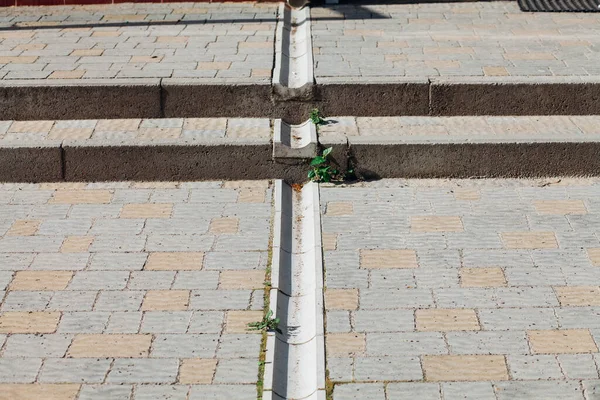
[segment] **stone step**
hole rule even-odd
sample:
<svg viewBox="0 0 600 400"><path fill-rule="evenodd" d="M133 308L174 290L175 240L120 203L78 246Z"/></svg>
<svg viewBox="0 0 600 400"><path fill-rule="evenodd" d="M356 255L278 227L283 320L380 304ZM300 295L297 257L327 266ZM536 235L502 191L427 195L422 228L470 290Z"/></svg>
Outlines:
<svg viewBox="0 0 600 400"><path fill-rule="evenodd" d="M169 118L163 119L7 121L0 121L0 180L16 182L65 181L249 179L284 179L294 182L304 181L309 168L308 152L283 156L274 150L273 137L277 121L255 118ZM600 175L600 116L538 116L534 117L331 117L319 128L318 143L322 148L333 147L332 162L342 171L351 168L363 179L406 177L501 177L576 176Z"/></svg>

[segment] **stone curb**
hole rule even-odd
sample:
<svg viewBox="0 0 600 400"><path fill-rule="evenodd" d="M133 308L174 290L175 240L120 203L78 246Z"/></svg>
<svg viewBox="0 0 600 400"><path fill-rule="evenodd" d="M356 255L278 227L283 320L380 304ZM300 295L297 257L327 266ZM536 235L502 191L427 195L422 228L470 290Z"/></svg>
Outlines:
<svg viewBox="0 0 600 400"><path fill-rule="evenodd" d="M273 158L273 145L269 139L242 140L223 139L210 142L173 141L151 142L146 144L71 142L48 143L43 145L13 144L0 147L0 181L9 182L93 181L144 180L153 181L282 179L291 182L305 182L310 158ZM476 141L457 139L404 140L391 138L347 137L325 138L319 142L321 147L334 147L331 156L336 168L345 171L350 168L354 169L358 177L364 179L393 178L445 178L494 177L513 178L559 176L600 176L600 137L594 135L584 138L547 139L481 138Z"/></svg>
<svg viewBox="0 0 600 400"><path fill-rule="evenodd" d="M282 97L268 80L242 81L195 79L135 79L101 80L12 81L0 82L0 120L136 118L187 117L258 117L281 118L289 123L300 124L312 108L319 108L327 115L380 116L421 115L441 116L464 115L583 115L600 114L600 79L591 76L589 79L558 78L546 79L466 79L399 79L392 81L377 79L367 83L357 83L342 79L322 79L308 91L302 90L298 97Z"/></svg>

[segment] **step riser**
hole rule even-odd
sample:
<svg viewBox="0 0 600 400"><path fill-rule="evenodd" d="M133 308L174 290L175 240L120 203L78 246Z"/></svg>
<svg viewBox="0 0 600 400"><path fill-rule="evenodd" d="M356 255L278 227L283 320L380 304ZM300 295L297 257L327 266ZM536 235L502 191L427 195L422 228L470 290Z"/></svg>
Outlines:
<svg viewBox="0 0 600 400"><path fill-rule="evenodd" d="M304 182L309 168L307 160L273 161L271 144L246 144L244 145L148 146L87 147L5 148L0 151L0 181L9 182L144 180L152 181L282 179L292 182ZM357 144L349 148L344 145L336 145L331 155L343 170L349 161L359 177L365 179L392 178L441 178L500 177L511 178L557 176L600 176L600 142L545 143L492 143L386 144Z"/></svg>
<svg viewBox="0 0 600 400"><path fill-rule="evenodd" d="M379 116L425 115L440 116L467 115L589 115L600 114L600 82L558 83L498 83L447 81L436 82L418 81L384 84L329 83L315 86L308 99L281 101L268 84L241 84L225 85L153 80L125 80L108 84L72 84L36 85L30 81L26 85L6 84L0 85L0 120L84 119L186 117L258 117L281 118L290 123L298 124L304 121L310 109L317 107L328 115Z"/></svg>

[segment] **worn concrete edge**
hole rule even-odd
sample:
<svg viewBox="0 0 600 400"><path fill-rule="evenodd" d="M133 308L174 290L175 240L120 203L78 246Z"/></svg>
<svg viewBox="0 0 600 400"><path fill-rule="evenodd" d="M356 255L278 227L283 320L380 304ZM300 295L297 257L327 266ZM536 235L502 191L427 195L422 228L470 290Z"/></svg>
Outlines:
<svg viewBox="0 0 600 400"><path fill-rule="evenodd" d="M298 158L286 159L274 159L272 141L265 139L216 140L210 143L194 141L180 142L166 140L142 144L64 141L41 144L23 143L6 143L0 146L0 181L7 182L150 180L190 180L283 179L293 183L306 181L309 159ZM322 138L320 147L334 147L330 157L339 170L353 168L361 178L489 177L596 176L600 176L600 136L578 136L542 138L484 138L406 139L355 137Z"/></svg>
<svg viewBox="0 0 600 400"><path fill-rule="evenodd" d="M280 119L276 119L273 124L273 155L274 159L281 158L312 158L317 155L318 143L316 127L309 119L301 124L295 125L289 124Z"/></svg>
<svg viewBox="0 0 600 400"><path fill-rule="evenodd" d="M443 78L429 79L423 78L371 79L367 82L355 82L351 78L337 79L322 79L315 85L304 86L293 96L283 96L275 90L269 79L216 80L212 79L175 79L57 80L48 82L37 80L0 82L0 120L82 119L188 117L259 117L282 118L291 123L301 123L311 108L319 108L327 115L382 116L423 115L443 116L464 115L600 115L600 76L583 78L489 78Z"/></svg>
<svg viewBox="0 0 600 400"><path fill-rule="evenodd" d="M323 285L318 184L308 183L299 191L294 190L285 182L275 181L275 213L273 251L272 286L270 294L270 307L276 317L280 319L280 332L272 332L267 337L267 354L264 383L263 399L275 399L298 400L302 399L325 400L325 382L323 324Z"/></svg>

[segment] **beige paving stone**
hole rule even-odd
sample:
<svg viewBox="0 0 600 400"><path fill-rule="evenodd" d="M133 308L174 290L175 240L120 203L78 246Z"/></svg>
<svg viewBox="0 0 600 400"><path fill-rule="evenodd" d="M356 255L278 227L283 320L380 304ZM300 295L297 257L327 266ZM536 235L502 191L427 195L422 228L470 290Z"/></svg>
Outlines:
<svg viewBox="0 0 600 400"><path fill-rule="evenodd" d="M566 330L531 330L527 332L531 350L533 354L554 354L577 353L594 353L599 351L588 329L568 329Z"/></svg>
<svg viewBox="0 0 600 400"><path fill-rule="evenodd" d="M94 240L94 236L68 236L63 242L60 249L60 253L75 253L88 252L90 246Z"/></svg>
<svg viewBox="0 0 600 400"><path fill-rule="evenodd" d="M253 77L271 77L272 72L271 69L264 69L254 68L253 70L252 68L251 75Z"/></svg>
<svg viewBox="0 0 600 400"><path fill-rule="evenodd" d="M239 45L239 49L269 49L273 48L273 42L267 41L269 42L240 42Z"/></svg>
<svg viewBox="0 0 600 400"><path fill-rule="evenodd" d="M558 244L554 232L506 232L501 234L502 239L506 248L513 249L535 249L554 248L558 248Z"/></svg>
<svg viewBox="0 0 600 400"><path fill-rule="evenodd" d="M408 249L401 250L379 249L362 249L360 252L360 262L361 268L368 269L393 268L399 268L403 269L408 268L417 268L418 264L415 251Z"/></svg>
<svg viewBox="0 0 600 400"><path fill-rule="evenodd" d="M98 120L96 127L96 131L136 131L141 123L141 119L111 119L109 120Z"/></svg>
<svg viewBox="0 0 600 400"><path fill-rule="evenodd" d="M583 201L581 200L546 200L542 201L535 201L534 204L537 212L541 214L556 214L560 215L575 214L586 214L587 210Z"/></svg>
<svg viewBox="0 0 600 400"><path fill-rule="evenodd" d="M165 182L153 181L151 182L134 182L132 185L133 188L148 189L172 189L180 187L178 182Z"/></svg>
<svg viewBox="0 0 600 400"><path fill-rule="evenodd" d="M562 286L554 288L561 306L565 307L570 306L600 306L600 287L596 286Z"/></svg>
<svg viewBox="0 0 600 400"><path fill-rule="evenodd" d="M159 43L184 43L188 41L189 37L185 36L159 36L156 42Z"/></svg>
<svg viewBox="0 0 600 400"><path fill-rule="evenodd" d="M41 50L45 48L47 44L37 43L30 43L26 44L21 44L14 47L13 50L19 51L36 50Z"/></svg>
<svg viewBox="0 0 600 400"><path fill-rule="evenodd" d="M238 203L265 203L265 191L257 188L241 188L238 197Z"/></svg>
<svg viewBox="0 0 600 400"><path fill-rule="evenodd" d="M344 216L353 214L353 204L349 202L327 202L326 215L335 216Z"/></svg>
<svg viewBox="0 0 600 400"><path fill-rule="evenodd" d="M492 267L488 268L460 268L460 281L462 287L495 287L506 286L507 282L504 273L502 269L498 267Z"/></svg>
<svg viewBox="0 0 600 400"><path fill-rule="evenodd" d="M422 359L425 380L434 382L445 381L500 381L509 379L507 368L504 356L500 355L440 355L436 356L426 355Z"/></svg>
<svg viewBox="0 0 600 400"><path fill-rule="evenodd" d="M501 66L484 66L483 69L485 75L488 76L508 76L509 74L506 68Z"/></svg>
<svg viewBox="0 0 600 400"><path fill-rule="evenodd" d="M354 354L364 354L366 347L365 334L357 333L330 333L326 335L326 347L328 356L346 356Z"/></svg>
<svg viewBox="0 0 600 400"><path fill-rule="evenodd" d="M134 358L147 357L151 346L152 335L146 334L80 334L75 336L67 353L67 357L78 358Z"/></svg>
<svg viewBox="0 0 600 400"><path fill-rule="evenodd" d="M85 189L88 184L84 182L46 182L38 184L41 190L78 190Z"/></svg>
<svg viewBox="0 0 600 400"><path fill-rule="evenodd" d="M42 221L38 220L16 220L11 226L7 232L5 236L31 236L36 234Z"/></svg>
<svg viewBox="0 0 600 400"><path fill-rule="evenodd" d="M417 331L467 331L480 330L479 323L475 311L471 309L418 309L415 314Z"/></svg>
<svg viewBox="0 0 600 400"><path fill-rule="evenodd" d="M264 315L263 311L228 311L226 314L226 320L224 333L261 333L257 330L253 330L249 329L248 324L261 321Z"/></svg>
<svg viewBox="0 0 600 400"><path fill-rule="evenodd" d="M104 53L104 49L76 49L69 55L74 56L100 56Z"/></svg>
<svg viewBox="0 0 600 400"><path fill-rule="evenodd" d="M120 32L116 31L94 31L91 36L94 37L118 37L120 34Z"/></svg>
<svg viewBox="0 0 600 400"><path fill-rule="evenodd" d="M137 139L146 139L150 140L159 139L175 139L181 136L182 128L139 128L137 131Z"/></svg>
<svg viewBox="0 0 600 400"><path fill-rule="evenodd" d="M0 384L0 400L75 400L80 389L81 385L75 384Z"/></svg>
<svg viewBox="0 0 600 400"><path fill-rule="evenodd" d="M18 271L12 281L9 287L9 290L18 291L56 291L65 290L73 275L73 272L69 271Z"/></svg>
<svg viewBox="0 0 600 400"><path fill-rule="evenodd" d="M58 70L53 72L48 76L48 79L78 79L82 77L85 73L87 71L83 70L72 70L70 71L66 70L60 71L62 70Z"/></svg>
<svg viewBox="0 0 600 400"><path fill-rule="evenodd" d="M325 300L325 305L326 309L331 310L355 310L358 308L359 298L359 294L358 289L327 289L324 294Z"/></svg>
<svg viewBox="0 0 600 400"><path fill-rule="evenodd" d="M590 260L594 266L600 266L600 248L589 248L588 250L587 248L587 253Z"/></svg>
<svg viewBox="0 0 600 400"><path fill-rule="evenodd" d="M122 209L120 214L120 218L168 218L172 215L173 204L161 203L157 203L155 204L125 204Z"/></svg>
<svg viewBox="0 0 600 400"><path fill-rule="evenodd" d="M54 121L14 121L9 128L7 132L10 133L49 133L52 128Z"/></svg>
<svg viewBox="0 0 600 400"><path fill-rule="evenodd" d="M185 118L183 128L185 130L222 130L226 129L227 122L227 118Z"/></svg>
<svg viewBox="0 0 600 400"><path fill-rule="evenodd" d="M230 68L231 62L198 62L197 69L200 70L226 70Z"/></svg>
<svg viewBox="0 0 600 400"><path fill-rule="evenodd" d="M211 233L218 234L234 234L238 233L239 225L239 219L230 217L224 217L222 218L216 218L211 220L209 230Z"/></svg>
<svg viewBox="0 0 600 400"><path fill-rule="evenodd" d="M260 289L264 288L265 282L265 272L262 270L225 270L220 273L219 285L219 289Z"/></svg>
<svg viewBox="0 0 600 400"><path fill-rule="evenodd" d="M35 62L38 58L37 56L0 56L0 64L30 64Z"/></svg>
<svg viewBox="0 0 600 400"><path fill-rule="evenodd" d="M337 234L331 233L322 233L322 240L323 250L328 251L332 250L336 250L337 246Z"/></svg>
<svg viewBox="0 0 600 400"><path fill-rule="evenodd" d="M190 290L152 290L147 292L142 305L142 311L170 311L187 310L189 305Z"/></svg>
<svg viewBox="0 0 600 400"><path fill-rule="evenodd" d="M51 333L55 332L61 316L61 312L5 312L0 315L0 333L26 333L30 334L45 333Z"/></svg>
<svg viewBox="0 0 600 400"><path fill-rule="evenodd" d="M214 359L184 359L182 362L179 373L179 383L184 384L211 384L214 376L217 363L218 360Z"/></svg>
<svg viewBox="0 0 600 400"><path fill-rule="evenodd" d="M83 140L88 139L92 136L93 130L92 128L67 128L61 129L57 128L53 128L50 132L48 136L49 139L53 139L76 140ZM75 79L76 77L72 78Z"/></svg>
<svg viewBox="0 0 600 400"><path fill-rule="evenodd" d="M416 216L411 218L411 231L416 232L460 232L464 230L460 216Z"/></svg>
<svg viewBox="0 0 600 400"><path fill-rule="evenodd" d="M105 204L110 203L113 195L111 191L107 190L57 190L49 201L49 203L60 204Z"/></svg>
<svg viewBox="0 0 600 400"><path fill-rule="evenodd" d="M456 200L475 201L480 199L480 193L478 190L472 189L454 189L454 196Z"/></svg>
<svg viewBox="0 0 600 400"><path fill-rule="evenodd" d="M222 188L228 188L233 189L246 188L267 189L269 185L269 180L260 180L256 181L252 180L236 180L234 181L224 181L222 184Z"/></svg>
<svg viewBox="0 0 600 400"><path fill-rule="evenodd" d="M203 266L204 253L200 252L156 252L150 254L144 268L146 270L201 270Z"/></svg>

